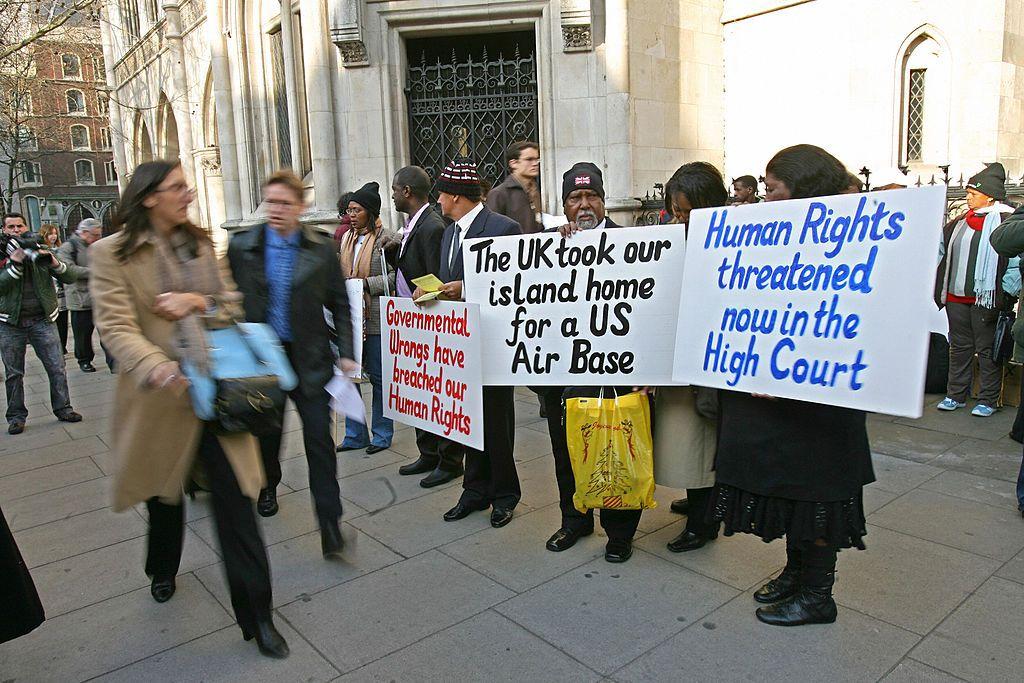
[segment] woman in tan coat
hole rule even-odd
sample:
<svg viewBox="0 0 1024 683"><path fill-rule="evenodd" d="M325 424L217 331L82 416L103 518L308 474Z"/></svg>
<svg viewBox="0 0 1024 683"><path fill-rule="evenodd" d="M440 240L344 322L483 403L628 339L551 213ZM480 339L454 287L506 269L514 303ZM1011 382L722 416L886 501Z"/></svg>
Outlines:
<svg viewBox="0 0 1024 683"><path fill-rule="evenodd" d="M188 221L187 210L195 195L177 162L155 161L138 166L122 197L114 225L121 231L90 246L91 268L90 285L97 329L120 366L115 402L118 425L112 446L119 463L114 492L114 509L119 511L144 501L150 516L146 570L152 578L151 594L158 603L172 597L182 549L184 527L183 486L197 457L202 461L210 486L218 536L235 614L246 641L255 637L262 654L285 658L289 648L272 623L269 564L252 505L264 481L256 441L250 434L218 435L195 415L178 360L187 360L197 368L208 369L204 329L230 324L240 297L224 283L209 236Z"/></svg>
<svg viewBox="0 0 1024 683"><path fill-rule="evenodd" d="M655 480L660 485L687 490L688 513L686 526L678 536L667 544L671 552L684 552L698 549L718 536L718 524L706 520L712 488L715 484L714 465L717 435L717 390L682 386L658 388L655 400ZM704 162L692 162L679 168L666 185L666 194L670 199L676 223L688 226L690 210L725 205L729 199L721 173L713 166Z"/></svg>

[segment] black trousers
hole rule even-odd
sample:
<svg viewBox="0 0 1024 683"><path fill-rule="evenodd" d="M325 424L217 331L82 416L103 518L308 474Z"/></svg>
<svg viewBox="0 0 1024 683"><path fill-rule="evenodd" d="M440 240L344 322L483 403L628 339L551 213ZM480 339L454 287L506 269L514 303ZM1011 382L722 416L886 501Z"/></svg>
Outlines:
<svg viewBox="0 0 1024 683"><path fill-rule="evenodd" d="M74 352L76 360L79 364L92 363L95 356L92 341L94 330L93 313L91 309L76 311L70 311L70 321L74 336ZM107 366L113 370L114 360L101 341L101 347L104 353Z"/></svg>
<svg viewBox="0 0 1024 683"><path fill-rule="evenodd" d="M224 452L212 430L204 428L197 455L205 469L210 489L217 535L236 619L243 629L253 631L255 622L271 619L272 595L269 562L251 500L243 495ZM148 575L161 578L176 576L180 563L183 544L185 520L184 505L168 505L154 498L146 502L149 515L148 547L145 569Z"/></svg>
<svg viewBox="0 0 1024 683"><path fill-rule="evenodd" d="M450 472L462 470L463 464L463 458L466 448L465 446L436 434L416 428L416 443L420 456L425 460L434 464L435 468Z"/></svg>
<svg viewBox="0 0 1024 683"><path fill-rule="evenodd" d="M707 520L714 486L694 489L686 489L689 508L685 530L703 536L709 536L717 531L719 526L719 522L711 522Z"/></svg>
<svg viewBox="0 0 1024 683"><path fill-rule="evenodd" d="M302 425L304 447L308 465L310 489L318 519L327 522L335 522L342 516L342 505L337 477L337 463L331 431L331 420L328 393L323 388L311 395L306 393L300 380L299 386L289 394L296 406ZM274 489L280 482L282 477L279 457L282 438L282 432L259 438L262 459L267 478L267 488Z"/></svg>
<svg viewBox="0 0 1024 683"><path fill-rule="evenodd" d="M495 508L514 509L521 497L521 489L514 459L514 432L515 426L514 387L483 387L484 421L484 451L465 448L465 470L461 502L467 506L483 508L491 505Z"/></svg>
<svg viewBox="0 0 1024 683"><path fill-rule="evenodd" d="M581 514L572 501L576 486L568 450L565 427L563 423L564 403L562 387L543 387L540 394L544 401L549 433L552 445L563 527L569 529L593 528L593 509ZM631 540L635 534L641 517L642 510L614 510L608 509L600 511L600 522L609 539L620 540Z"/></svg>
<svg viewBox="0 0 1024 683"><path fill-rule="evenodd" d="M62 310L58 312L56 323L60 340L62 352L66 354L67 352L67 346L69 326L69 310Z"/></svg>

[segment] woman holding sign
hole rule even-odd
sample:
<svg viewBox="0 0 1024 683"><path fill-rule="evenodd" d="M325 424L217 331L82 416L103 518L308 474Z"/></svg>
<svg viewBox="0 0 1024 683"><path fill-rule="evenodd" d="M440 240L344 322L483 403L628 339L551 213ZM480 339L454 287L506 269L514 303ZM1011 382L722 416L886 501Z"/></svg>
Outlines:
<svg viewBox="0 0 1024 683"><path fill-rule="evenodd" d="M719 523L706 520L715 480L714 465L719 390L689 386L659 387L655 399L654 441L655 447L655 479L659 484L673 488L686 489L688 505L687 523L682 532L666 545L669 551L685 552L699 549L718 536ZM725 206L729 199L722 174L712 165L705 162L693 162L681 166L666 183L666 191L676 223L688 226L690 212L695 209Z"/></svg>
<svg viewBox="0 0 1024 683"><path fill-rule="evenodd" d="M381 204L378 182L370 182L351 194L347 212L352 226L342 239L340 253L342 273L348 279L358 279L363 281L364 314L362 367L366 369L372 386L372 415L371 424L372 436L365 425L346 419L346 435L339 450L345 451L365 448L367 453L373 454L390 448L394 429L392 420L383 416L383 392L382 385L380 314L379 297L395 290L395 271L392 264L387 263L380 247L396 239L396 234L383 228L378 220Z"/></svg>
<svg viewBox="0 0 1024 683"><path fill-rule="evenodd" d="M862 487L874 480L864 412L830 405L723 391L720 404L720 424L715 483L711 519L724 522L726 536L739 532L755 534L767 542L786 536L788 560L782 573L756 591L755 600L766 605L755 612L758 619L769 624L787 626L834 622L838 612L832 594L838 549L864 547L862 539L866 532ZM766 168L766 202L840 194L847 187L848 175L842 164L825 150L811 145L798 145L778 152Z"/></svg>

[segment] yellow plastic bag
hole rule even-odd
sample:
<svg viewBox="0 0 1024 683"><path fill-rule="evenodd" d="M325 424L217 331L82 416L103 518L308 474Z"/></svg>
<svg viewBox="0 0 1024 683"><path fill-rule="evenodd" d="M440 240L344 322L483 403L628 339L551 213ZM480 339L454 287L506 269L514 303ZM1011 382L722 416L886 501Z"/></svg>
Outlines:
<svg viewBox="0 0 1024 683"><path fill-rule="evenodd" d="M573 502L575 507L583 513L589 509L633 509L654 508L653 442L651 430L650 404L647 397L638 392L617 396L566 398L565 419L568 448L576 486Z"/></svg>

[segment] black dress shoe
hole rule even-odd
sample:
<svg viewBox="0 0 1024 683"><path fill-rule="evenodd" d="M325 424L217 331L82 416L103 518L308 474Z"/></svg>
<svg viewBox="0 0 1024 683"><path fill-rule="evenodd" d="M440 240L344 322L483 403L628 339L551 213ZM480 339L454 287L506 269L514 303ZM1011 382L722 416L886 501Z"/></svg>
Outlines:
<svg viewBox="0 0 1024 683"><path fill-rule="evenodd" d="M718 537L718 531L708 536L700 535L684 529L678 536L667 544L668 550L675 553L687 552L701 548L709 542Z"/></svg>
<svg viewBox="0 0 1024 683"><path fill-rule="evenodd" d="M688 515L689 509L689 500L684 498L672 501L670 508L671 512L682 515Z"/></svg>
<svg viewBox="0 0 1024 683"><path fill-rule="evenodd" d="M247 642L255 637L259 650L264 656L281 659L288 657L290 651L286 641L276 629L272 621L257 622L253 631L248 631L243 628L243 637Z"/></svg>
<svg viewBox="0 0 1024 683"><path fill-rule="evenodd" d="M399 468L398 473L404 476L428 473L433 471L437 468L437 464L421 456L415 462L404 465Z"/></svg>
<svg viewBox="0 0 1024 683"><path fill-rule="evenodd" d="M572 528L562 527L553 534L546 543L546 547L549 551L560 552L571 548L581 538L593 534L593 527L588 527Z"/></svg>
<svg viewBox="0 0 1024 683"><path fill-rule="evenodd" d="M155 601L159 603L167 602L173 595L176 589L175 577L163 578L154 577L151 586L151 594Z"/></svg>
<svg viewBox="0 0 1024 683"><path fill-rule="evenodd" d="M387 450L387 447L380 446L372 444L365 449L367 454L375 454L382 451Z"/></svg>
<svg viewBox="0 0 1024 683"><path fill-rule="evenodd" d="M444 521L457 521L463 519L473 513L487 508L485 507L472 507L460 501L455 506L445 513L443 517Z"/></svg>
<svg viewBox="0 0 1024 683"><path fill-rule="evenodd" d="M344 452L364 449L365 447L361 446L348 446L340 445L336 447L336 452Z"/></svg>
<svg viewBox="0 0 1024 683"><path fill-rule="evenodd" d="M88 373L92 373L96 372L96 369L91 363L87 362L85 363L80 363L80 367L81 371Z"/></svg>
<svg viewBox="0 0 1024 683"><path fill-rule="evenodd" d="M508 524L513 518L513 509L509 508L493 508L490 518L490 525L495 528L500 528Z"/></svg>
<svg viewBox="0 0 1024 683"><path fill-rule="evenodd" d="M777 602L789 598L798 591L800 586L799 577L799 571L793 571L787 566L778 577L770 580L759 588L754 594L755 601L764 604Z"/></svg>
<svg viewBox="0 0 1024 683"><path fill-rule="evenodd" d="M452 471L444 470L440 468L436 468L426 477L420 481L420 486L424 488L430 488L442 485L458 478L463 474L463 469Z"/></svg>
<svg viewBox="0 0 1024 683"><path fill-rule="evenodd" d="M271 517L277 514L279 510L276 493L276 489L264 488L260 492L257 502L257 511L260 516L265 517Z"/></svg>
<svg viewBox="0 0 1024 683"><path fill-rule="evenodd" d="M17 421L9 423L8 434L15 435L23 433L25 428L25 422Z"/></svg>
<svg viewBox="0 0 1024 683"><path fill-rule="evenodd" d="M632 555L632 540L610 539L606 545L605 556L605 560L611 563L623 563L629 560Z"/></svg>
<svg viewBox="0 0 1024 683"><path fill-rule="evenodd" d="M837 616L837 609L836 604L828 591L809 588L803 588L795 594L780 602L757 609L755 614L759 620L770 625L789 626L796 626L808 624L814 624L835 623Z"/></svg>
<svg viewBox="0 0 1024 683"><path fill-rule="evenodd" d="M73 423L81 422L83 419L82 415L70 409L68 409L56 414L56 416L59 421Z"/></svg>
<svg viewBox="0 0 1024 683"><path fill-rule="evenodd" d="M322 553L325 558L340 558L344 546L344 541L339 528L337 521L325 522L321 521L321 533Z"/></svg>

